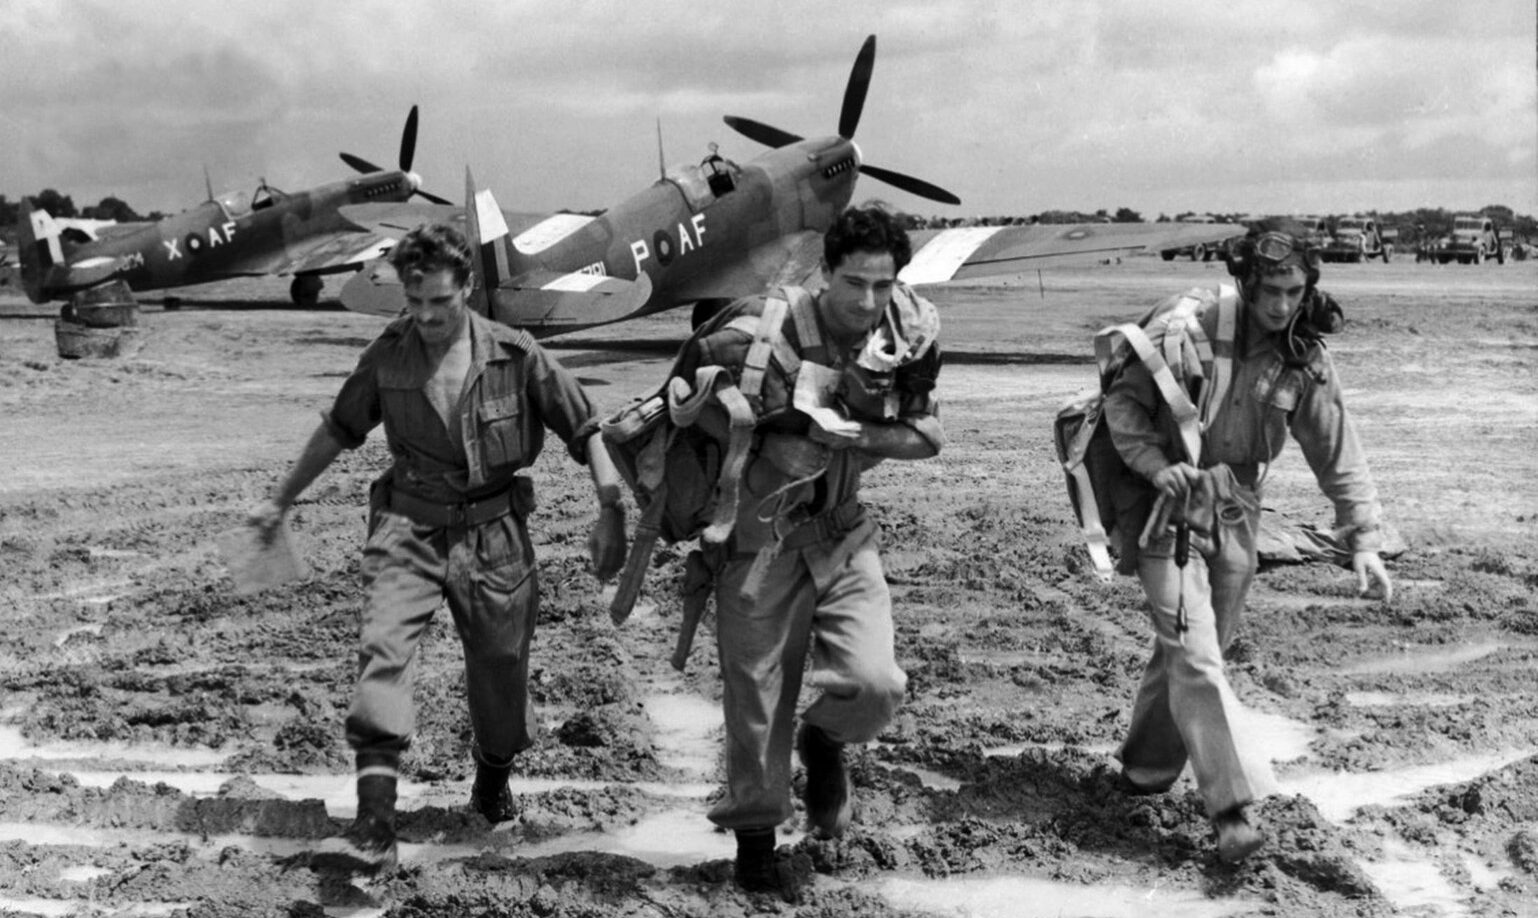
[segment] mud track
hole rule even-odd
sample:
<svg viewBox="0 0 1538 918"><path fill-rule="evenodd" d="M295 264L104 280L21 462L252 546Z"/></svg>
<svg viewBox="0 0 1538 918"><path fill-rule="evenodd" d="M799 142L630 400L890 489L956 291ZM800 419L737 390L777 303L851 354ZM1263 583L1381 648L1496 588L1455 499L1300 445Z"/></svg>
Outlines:
<svg viewBox="0 0 1538 918"><path fill-rule="evenodd" d="M1315 564L1263 572L1229 670L1278 782L1262 808L1274 843L1238 869L1220 866L1190 778L1166 796L1130 799L1113 790L1114 759L1148 643L1135 583L1095 584L1078 550L1047 432L1057 405L1092 378L1087 345L1094 330L1187 285L1217 283L1220 268L1135 259L1124 264L939 293L950 360L940 386L950 446L937 461L878 467L865 494L881 524L910 696L890 731L852 756L860 813L842 841L814 841L787 823L782 851L801 884L798 904L738 893L730 882L731 841L703 818L719 779L719 692L710 634L703 633L684 676L669 669L681 556L664 550L636 618L616 631L581 555L592 508L584 474L552 449L536 467L540 504L534 523L544 596L532 681L545 732L516 770L522 818L493 831L466 807L470 772L458 642L444 615L427 634L416 671L422 730L404 765L401 870L369 882L337 869L324 851L353 814L350 756L339 729L351 691L364 489L386 458L378 441L343 457L297 506L292 522L316 575L306 584L239 598L213 546L281 474L380 320L281 308L285 287L237 284L189 290L177 312L144 306L144 349L123 361L73 363L56 357L50 321L11 299L0 307L0 507L0 601L9 614L0 645L0 912L34 915L1017 915L1538 915L1538 501L1532 488L1538 433L1538 266L1332 265L1325 279L1354 322L1332 345L1391 518L1411 547L1391 565L1400 590L1392 606L1356 599L1346 572ZM685 330L681 316L582 334L556 349L608 410L655 380ZM1293 446L1272 472L1267 503L1290 520L1328 522L1329 510Z"/></svg>

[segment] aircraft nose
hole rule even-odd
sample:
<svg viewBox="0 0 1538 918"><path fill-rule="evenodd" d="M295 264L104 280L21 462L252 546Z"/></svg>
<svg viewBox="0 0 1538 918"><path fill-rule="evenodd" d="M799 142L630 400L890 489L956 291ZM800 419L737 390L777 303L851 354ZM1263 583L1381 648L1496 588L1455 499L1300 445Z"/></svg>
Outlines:
<svg viewBox="0 0 1538 918"><path fill-rule="evenodd" d="M413 192L417 191L421 188L422 182L420 175L414 172L409 171L405 173L405 177Z"/></svg>

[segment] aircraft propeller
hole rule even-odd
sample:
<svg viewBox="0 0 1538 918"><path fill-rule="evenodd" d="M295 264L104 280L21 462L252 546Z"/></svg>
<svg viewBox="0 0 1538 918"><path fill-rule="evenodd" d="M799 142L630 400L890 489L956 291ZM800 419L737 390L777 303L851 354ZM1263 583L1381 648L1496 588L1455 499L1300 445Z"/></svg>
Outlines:
<svg viewBox="0 0 1538 918"><path fill-rule="evenodd" d="M418 120L418 107L413 105L408 115L402 135L398 160L399 170L411 176L415 185L419 185L419 178L411 172L417 136ZM343 162L360 173L368 173L386 171L380 167L355 155L342 151L339 155ZM451 205L450 201L422 190L414 186L413 195L422 197L436 204Z"/></svg>
<svg viewBox="0 0 1538 918"><path fill-rule="evenodd" d="M870 34L863 44L857 56L847 84L839 119L839 136L846 140L852 140L862 113L874 65L876 36ZM960 204L960 199L950 192L931 183L894 171L861 163L860 172L914 195L946 204ZM724 116L725 123L748 138L774 148L779 148L800 141L802 137L755 120L736 116Z"/></svg>

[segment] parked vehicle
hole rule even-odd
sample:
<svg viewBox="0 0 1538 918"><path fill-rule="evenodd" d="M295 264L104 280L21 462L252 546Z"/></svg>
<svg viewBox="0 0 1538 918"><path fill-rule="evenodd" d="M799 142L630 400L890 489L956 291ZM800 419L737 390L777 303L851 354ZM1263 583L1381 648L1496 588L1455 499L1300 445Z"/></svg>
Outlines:
<svg viewBox="0 0 1538 918"><path fill-rule="evenodd" d="M1387 242L1375 218L1354 215L1340 218L1336 221L1333 235L1326 242L1321 253L1322 260L1354 263L1377 257L1387 264L1392 253L1392 245Z"/></svg>
<svg viewBox="0 0 1538 918"><path fill-rule="evenodd" d="M1505 261L1505 252L1494 220L1486 216L1475 214L1461 214L1454 218L1453 231L1436 242L1430 250L1430 256L1440 264L1446 264L1453 261L1463 264L1481 264L1492 258L1503 265Z"/></svg>

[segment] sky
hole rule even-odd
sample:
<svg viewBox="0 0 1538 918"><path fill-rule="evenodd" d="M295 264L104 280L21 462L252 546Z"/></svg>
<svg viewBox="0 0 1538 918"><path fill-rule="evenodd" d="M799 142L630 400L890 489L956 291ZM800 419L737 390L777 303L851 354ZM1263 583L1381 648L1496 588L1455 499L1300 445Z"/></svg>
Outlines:
<svg viewBox="0 0 1538 918"><path fill-rule="evenodd" d="M722 115L743 115L807 137L835 133L849 69L866 34L878 35L874 75L856 137L866 162L926 179L960 195L961 206L932 205L865 177L854 194L918 213L957 216L1130 208L1148 219L1180 213L1335 213L1506 205L1521 213L1538 213L1538 5L1531 0L895 0L543 0L347 0L0 0L0 193L13 199L53 187L84 207L112 194L142 212L182 210L205 199L204 168L216 190L253 188L261 178L289 192L348 177L339 150L393 167L407 110L421 105L415 168L428 190L458 200L467 168L509 210L595 209L613 205L658 178L658 127L667 164L699 161L712 141L730 159L747 162L766 149L723 125Z"/></svg>

